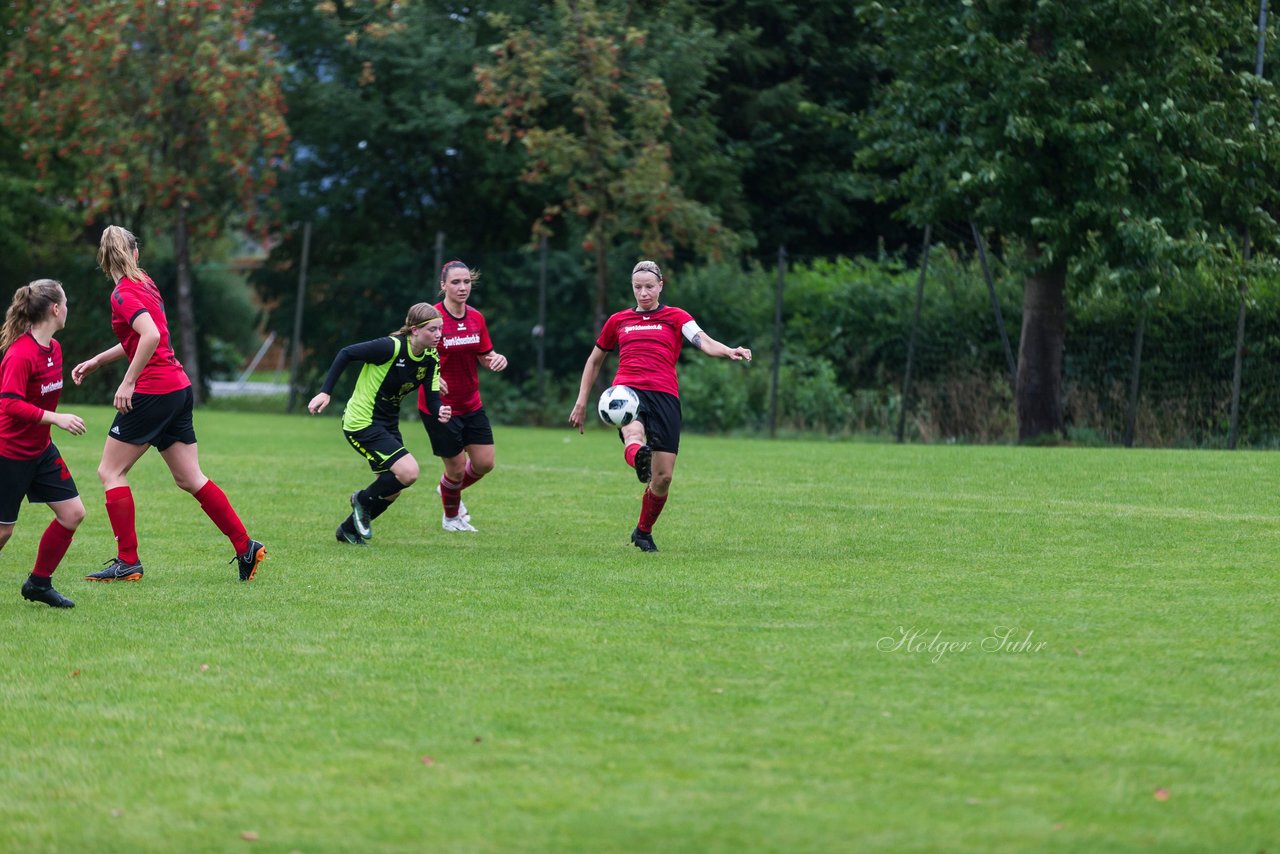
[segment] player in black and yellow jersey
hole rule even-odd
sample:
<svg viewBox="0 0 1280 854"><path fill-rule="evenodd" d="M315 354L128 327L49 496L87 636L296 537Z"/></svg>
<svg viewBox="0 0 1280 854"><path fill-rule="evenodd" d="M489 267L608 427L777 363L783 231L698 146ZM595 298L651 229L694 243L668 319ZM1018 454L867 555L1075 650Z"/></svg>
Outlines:
<svg viewBox="0 0 1280 854"><path fill-rule="evenodd" d="M419 477L419 464L404 446L399 427L400 401L423 386L442 424L451 418L450 407L438 405L441 388L437 346L442 332L442 319L436 308L427 302L410 307L403 327L388 336L347 346L337 354L319 393L309 402L308 410L315 415L327 408L332 390L345 367L353 360L364 364L343 415L343 432L351 446L364 457L377 477L366 489L350 494L351 514L336 530L337 541L361 546L372 537L371 523L387 509L404 488L411 486Z"/></svg>

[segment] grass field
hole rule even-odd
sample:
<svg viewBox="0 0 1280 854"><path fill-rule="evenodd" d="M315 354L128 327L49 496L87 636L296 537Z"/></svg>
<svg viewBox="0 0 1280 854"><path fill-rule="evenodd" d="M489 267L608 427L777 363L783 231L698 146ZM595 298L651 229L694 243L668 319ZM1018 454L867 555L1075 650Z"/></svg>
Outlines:
<svg viewBox="0 0 1280 854"><path fill-rule="evenodd" d="M79 577L115 554L94 469L111 412L77 407L90 423L89 437L57 436L90 512L54 582L78 607L60 612L18 598L48 511L28 507L0 560L8 586L0 692L0 849L19 851L974 851L1280 851L1280 682L1277 678L1280 458L1273 454L776 442L686 436L670 503L654 534L662 552L647 556L628 544L641 492L610 432L499 429L497 471L466 494L478 535L442 533L430 449L418 424L406 423L406 439L424 464L424 481L375 524L375 543L361 550L333 542L350 491L370 478L332 419L198 412L203 468L223 487L271 556L253 584L238 584L227 543L151 453L134 469L144 581L96 586Z"/></svg>

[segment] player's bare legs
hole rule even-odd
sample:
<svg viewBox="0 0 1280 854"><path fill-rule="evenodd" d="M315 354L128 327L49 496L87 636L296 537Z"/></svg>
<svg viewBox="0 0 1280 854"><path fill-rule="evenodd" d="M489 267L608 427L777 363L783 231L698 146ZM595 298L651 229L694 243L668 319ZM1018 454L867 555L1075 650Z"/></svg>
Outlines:
<svg viewBox="0 0 1280 854"><path fill-rule="evenodd" d="M99 478L105 490L110 490L121 487L128 487L127 475L133 466L149 448L149 445L137 445L128 443L109 437L106 441L98 471Z"/></svg>
<svg viewBox="0 0 1280 854"><path fill-rule="evenodd" d="M200 469L197 445L176 442L160 452L167 465L178 487L193 495L200 491L209 480Z"/></svg>
<svg viewBox="0 0 1280 854"><path fill-rule="evenodd" d="M672 481L677 455L669 452L655 451L652 455L652 471L648 489L653 494L664 499L667 495Z"/></svg>
<svg viewBox="0 0 1280 854"><path fill-rule="evenodd" d="M252 580L266 554L263 544L250 538L243 524L222 489L202 472L199 461L197 443L175 442L160 452L169 469L177 486L195 497L204 512L233 545L239 565L240 581Z"/></svg>
<svg viewBox="0 0 1280 854"><path fill-rule="evenodd" d="M445 475L451 481L461 483L466 475L466 463L470 461L473 475L477 478L482 477L492 471L495 466L495 445L477 445L473 444L466 446L462 452L450 458L443 458Z"/></svg>

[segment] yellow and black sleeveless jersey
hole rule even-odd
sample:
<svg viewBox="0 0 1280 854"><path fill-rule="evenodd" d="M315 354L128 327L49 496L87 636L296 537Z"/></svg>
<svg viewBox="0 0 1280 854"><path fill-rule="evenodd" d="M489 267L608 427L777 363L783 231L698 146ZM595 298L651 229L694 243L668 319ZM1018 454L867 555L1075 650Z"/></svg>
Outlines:
<svg viewBox="0 0 1280 854"><path fill-rule="evenodd" d="M426 386L428 398L439 408L439 359L436 350L428 350L415 357L403 336L393 335L347 346L338 353L320 390L329 395L346 365L353 361L364 363L352 395L345 408L342 429L354 432L376 423L391 427L397 424L402 399L422 386Z"/></svg>

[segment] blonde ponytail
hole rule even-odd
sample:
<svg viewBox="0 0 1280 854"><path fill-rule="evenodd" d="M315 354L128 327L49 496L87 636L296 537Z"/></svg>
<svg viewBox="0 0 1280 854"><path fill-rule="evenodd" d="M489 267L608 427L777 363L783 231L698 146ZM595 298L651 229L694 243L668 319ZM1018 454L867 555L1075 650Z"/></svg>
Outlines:
<svg viewBox="0 0 1280 854"><path fill-rule="evenodd" d="M423 325L441 316L438 310L430 303L422 302L412 306L407 313L404 325L398 330L389 334L401 336L405 335L412 329Z"/></svg>
<svg viewBox="0 0 1280 854"><path fill-rule="evenodd" d="M20 337L45 318L51 309L62 301L64 293L61 283L51 279L39 279L18 288L15 292L0 329L0 351L6 350Z"/></svg>
<svg viewBox="0 0 1280 854"><path fill-rule="evenodd" d="M112 225L105 229L101 237L97 258L98 265L112 282L117 283L122 277L135 281L150 281L149 277L138 265L136 255L138 248L137 238L123 227Z"/></svg>

